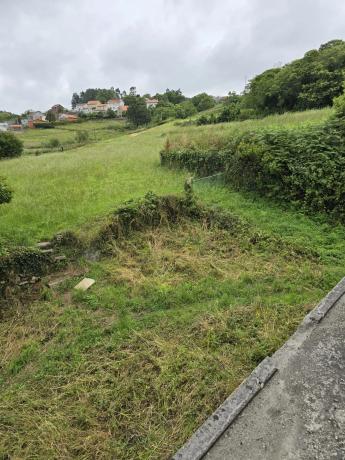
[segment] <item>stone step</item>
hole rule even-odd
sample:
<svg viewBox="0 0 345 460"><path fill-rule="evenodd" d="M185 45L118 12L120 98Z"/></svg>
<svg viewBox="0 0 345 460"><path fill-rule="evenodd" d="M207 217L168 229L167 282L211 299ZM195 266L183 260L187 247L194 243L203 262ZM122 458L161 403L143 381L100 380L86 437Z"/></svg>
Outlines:
<svg viewBox="0 0 345 460"><path fill-rule="evenodd" d="M74 289L78 290L85 291L91 287L95 282L95 280L90 278L85 278L77 284L74 288Z"/></svg>

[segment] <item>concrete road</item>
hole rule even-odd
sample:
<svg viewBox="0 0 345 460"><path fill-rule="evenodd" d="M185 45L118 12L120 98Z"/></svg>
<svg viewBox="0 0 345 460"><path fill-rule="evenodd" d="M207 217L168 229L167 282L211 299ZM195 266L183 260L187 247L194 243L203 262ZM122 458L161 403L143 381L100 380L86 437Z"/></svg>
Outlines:
<svg viewBox="0 0 345 460"><path fill-rule="evenodd" d="M275 355L278 371L255 398L249 404L235 421L219 439L204 458L208 460L325 460L338 459L345 460L345 300L343 296L328 313L324 319L303 338L303 342L290 352L285 349Z"/></svg>

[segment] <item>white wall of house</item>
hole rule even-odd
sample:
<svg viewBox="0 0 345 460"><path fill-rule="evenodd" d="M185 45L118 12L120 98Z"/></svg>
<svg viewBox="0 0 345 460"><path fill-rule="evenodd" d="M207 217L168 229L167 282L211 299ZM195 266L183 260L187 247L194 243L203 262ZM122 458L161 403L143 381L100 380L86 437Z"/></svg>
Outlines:
<svg viewBox="0 0 345 460"><path fill-rule="evenodd" d="M125 105L123 100L121 99L117 99L119 100L109 100L107 103L107 108L112 110L114 111L116 111L120 108L118 107L123 107Z"/></svg>
<svg viewBox="0 0 345 460"><path fill-rule="evenodd" d="M83 103L77 104L74 110L74 111L79 113L81 112L86 114L98 112L105 112L109 109L113 110L113 111L117 112L119 108L124 106L125 105L123 99L118 99L120 100L109 100L107 103L103 104L102 103L96 104Z"/></svg>
<svg viewBox="0 0 345 460"><path fill-rule="evenodd" d="M7 122L3 122L1 123L0 124L0 132L4 132L8 130L8 124Z"/></svg>

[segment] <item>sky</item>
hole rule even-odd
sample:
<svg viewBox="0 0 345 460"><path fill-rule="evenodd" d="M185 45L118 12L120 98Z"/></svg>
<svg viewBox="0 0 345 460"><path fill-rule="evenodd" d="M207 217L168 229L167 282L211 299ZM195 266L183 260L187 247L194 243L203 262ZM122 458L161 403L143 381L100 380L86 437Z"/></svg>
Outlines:
<svg viewBox="0 0 345 460"><path fill-rule="evenodd" d="M29 109L46 110L57 102L69 108L72 94L90 87L118 87L126 90L135 85L139 93L154 93L180 88L187 97L205 91L214 95L225 95L231 90L242 91L247 80L266 69L286 63L332 39L345 39L345 0L108 0L0 0L0 109L20 113Z"/></svg>

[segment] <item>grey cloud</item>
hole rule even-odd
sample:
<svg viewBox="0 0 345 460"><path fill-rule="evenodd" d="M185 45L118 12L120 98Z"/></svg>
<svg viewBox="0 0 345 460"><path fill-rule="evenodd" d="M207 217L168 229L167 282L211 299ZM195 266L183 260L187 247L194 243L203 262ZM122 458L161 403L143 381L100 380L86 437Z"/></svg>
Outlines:
<svg viewBox="0 0 345 460"><path fill-rule="evenodd" d="M134 84L141 92L153 92L179 87L189 95L205 90L214 94L225 94L231 89L242 90L245 79L280 62L284 63L301 56L308 50L334 38L345 38L344 22L345 6L341 0L226 0L149 0L145 2L138 0L61 0L57 2L14 0L2 0L0 18L0 108L17 112L30 108L46 109L54 103L69 105L72 92L95 86L102 87L116 86L125 89Z"/></svg>

